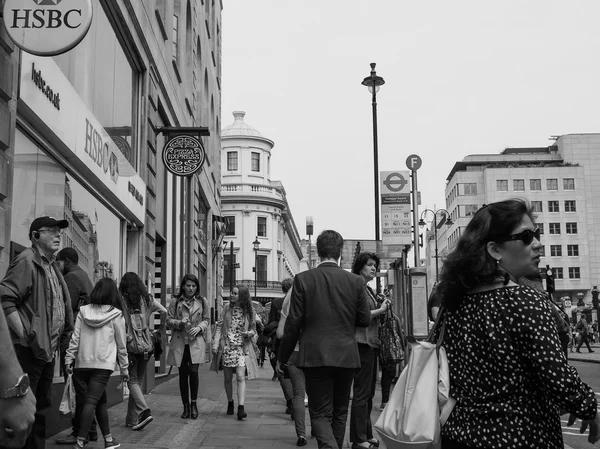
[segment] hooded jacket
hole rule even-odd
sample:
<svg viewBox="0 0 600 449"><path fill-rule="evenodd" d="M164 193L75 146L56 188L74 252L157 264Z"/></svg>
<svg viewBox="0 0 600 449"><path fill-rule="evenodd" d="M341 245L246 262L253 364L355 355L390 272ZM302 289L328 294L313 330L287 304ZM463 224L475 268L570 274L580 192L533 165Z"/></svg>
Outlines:
<svg viewBox="0 0 600 449"><path fill-rule="evenodd" d="M124 317L120 310L106 305L86 305L81 307L75 323L75 328L65 358L65 363L68 367L75 360L75 369L101 369L114 371L116 362L120 367L121 374L128 375L128 358L126 346L126 330Z"/></svg>

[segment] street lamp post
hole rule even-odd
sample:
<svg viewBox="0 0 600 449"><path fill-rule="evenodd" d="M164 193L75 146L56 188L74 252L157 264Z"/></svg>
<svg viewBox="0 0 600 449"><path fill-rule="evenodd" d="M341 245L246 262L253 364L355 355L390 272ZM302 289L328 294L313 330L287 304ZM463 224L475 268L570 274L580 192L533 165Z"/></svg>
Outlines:
<svg viewBox="0 0 600 449"><path fill-rule="evenodd" d="M438 231L438 223L437 216L439 212L444 213L446 218L445 223L448 226L452 225L453 223L448 212L444 209L430 210L432 209L426 209L421 213L421 217L419 221L419 226L423 228L426 224L424 218L427 214L429 212L433 214L433 219L434 235L435 245L436 283L439 281L439 263L437 229Z"/></svg>
<svg viewBox="0 0 600 449"><path fill-rule="evenodd" d="M253 246L255 253L255 257L254 272L255 276L254 291L254 300L257 301L257 259L260 243L258 240L257 235L256 238L254 242L253 241Z"/></svg>
<svg viewBox="0 0 600 449"><path fill-rule="evenodd" d="M380 86L384 84L385 82L383 78L376 75L375 66L376 68L376 63L370 63L371 69L371 74L362 81L362 85L366 86L372 95L373 136L374 166L374 182L375 192L374 196L375 202L375 238L376 242L380 240L380 228L379 205L379 185L378 178L379 174L378 169L378 145L377 122L377 109L376 94L379 90ZM379 283L377 285L379 288Z"/></svg>
<svg viewBox="0 0 600 449"><path fill-rule="evenodd" d="M314 217L310 216L306 218L306 233L308 236L308 270L312 269L312 252L311 237L313 234L313 218Z"/></svg>

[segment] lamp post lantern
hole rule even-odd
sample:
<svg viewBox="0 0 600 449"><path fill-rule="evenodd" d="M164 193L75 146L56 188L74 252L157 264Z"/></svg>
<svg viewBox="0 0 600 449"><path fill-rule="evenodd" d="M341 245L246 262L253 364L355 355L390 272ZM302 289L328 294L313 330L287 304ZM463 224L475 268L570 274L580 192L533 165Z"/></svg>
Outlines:
<svg viewBox="0 0 600 449"><path fill-rule="evenodd" d="M257 301L257 261L258 251L260 246L260 242L258 240L257 235L256 238L254 242L253 243L253 247L255 254L254 275L255 273L254 294L254 300Z"/></svg>
<svg viewBox="0 0 600 449"><path fill-rule="evenodd" d="M433 214L434 239L435 241L435 254L436 280L436 284L439 280L439 263L438 246L438 242L437 233L438 227L444 224L444 221L438 225L438 221L437 217L439 212L442 212L445 216L445 222L446 226L451 226L453 223L450 217L449 212L444 209L430 210L432 209L426 209L421 213L421 217L418 223L420 227L424 227L426 224L424 218L427 214L429 212Z"/></svg>
<svg viewBox="0 0 600 449"><path fill-rule="evenodd" d="M373 136L374 165L375 209L375 238L376 242L380 240L380 228L379 205L379 189L378 150L377 117L377 109L376 94L385 82L383 78L376 75L376 63L370 63L371 69L371 74L362 81L362 85L366 86L372 95ZM377 285L379 289L379 281Z"/></svg>

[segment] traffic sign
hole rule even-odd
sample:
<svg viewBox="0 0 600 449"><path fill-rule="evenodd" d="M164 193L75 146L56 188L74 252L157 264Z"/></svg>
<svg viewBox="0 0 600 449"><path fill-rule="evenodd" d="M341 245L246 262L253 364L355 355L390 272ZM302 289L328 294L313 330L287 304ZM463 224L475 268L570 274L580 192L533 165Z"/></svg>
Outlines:
<svg viewBox="0 0 600 449"><path fill-rule="evenodd" d="M408 181L410 178L410 172L405 170L403 171L380 171L381 189L382 241L384 246L395 245L410 244L410 231L411 227L410 214L411 209L410 194L410 187Z"/></svg>
<svg viewBox="0 0 600 449"><path fill-rule="evenodd" d="M421 167L422 163L421 157L415 154L411 154L406 160L406 164L408 169L412 171L416 171Z"/></svg>

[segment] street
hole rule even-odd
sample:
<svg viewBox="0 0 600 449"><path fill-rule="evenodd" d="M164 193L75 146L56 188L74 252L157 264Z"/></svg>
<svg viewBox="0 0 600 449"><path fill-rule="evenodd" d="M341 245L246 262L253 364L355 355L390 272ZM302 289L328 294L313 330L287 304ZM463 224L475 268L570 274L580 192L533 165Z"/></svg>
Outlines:
<svg viewBox="0 0 600 449"><path fill-rule="evenodd" d="M593 388L596 393L598 399L600 402L600 364L594 363L575 361L571 361L571 365L575 367L584 381ZM573 448L573 449L597 447L597 445L592 445L587 442L587 432L583 435L579 434L580 421L577 421L574 426L568 427L567 424L568 415L561 417L565 445Z"/></svg>

